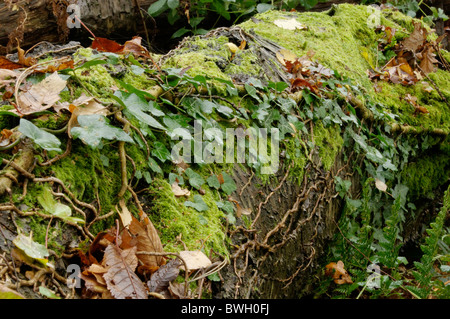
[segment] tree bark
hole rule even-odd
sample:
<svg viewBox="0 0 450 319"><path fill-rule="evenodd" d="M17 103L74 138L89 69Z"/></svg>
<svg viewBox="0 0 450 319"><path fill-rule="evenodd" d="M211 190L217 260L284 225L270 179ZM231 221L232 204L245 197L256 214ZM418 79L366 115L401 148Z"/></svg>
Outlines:
<svg viewBox="0 0 450 319"><path fill-rule="evenodd" d="M68 5L75 4L79 5L81 19L86 26L94 32L96 36L107 37L113 35L125 37L124 35L142 28L142 20L139 8L146 9L156 0L99 0L95 1L79 0L64 1L54 0L24 0L15 2L3 0L0 4L0 19L1 23L0 34L0 55L9 52L17 46L18 40L21 47L29 47L39 41L64 42L69 38L91 37L83 27L70 29L67 25L67 18L75 12L67 9ZM126 36L127 40L131 38Z"/></svg>

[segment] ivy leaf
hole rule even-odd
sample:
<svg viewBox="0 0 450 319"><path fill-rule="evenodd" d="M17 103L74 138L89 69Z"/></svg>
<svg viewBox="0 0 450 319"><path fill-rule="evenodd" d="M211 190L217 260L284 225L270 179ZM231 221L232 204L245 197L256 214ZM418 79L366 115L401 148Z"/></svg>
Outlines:
<svg viewBox="0 0 450 319"><path fill-rule="evenodd" d="M37 127L33 123L23 118L20 120L20 124L18 130L23 134L29 138L35 143L44 149L48 151L52 151L63 152L59 147L61 143L57 137L52 134L45 131Z"/></svg>
<svg viewBox="0 0 450 319"><path fill-rule="evenodd" d="M257 92L256 88L246 83L245 84L244 86L248 94L253 98L259 102L261 102L261 100L257 94Z"/></svg>
<svg viewBox="0 0 450 319"><path fill-rule="evenodd" d="M207 182L209 186L210 187L214 187L212 188L219 189L220 187L220 183L216 175L211 175L211 176L207 178Z"/></svg>
<svg viewBox="0 0 450 319"><path fill-rule="evenodd" d="M197 189L200 189L201 187L205 182L205 180L197 173L190 168L185 169L185 173L187 176L189 180L189 184L193 187Z"/></svg>
<svg viewBox="0 0 450 319"><path fill-rule="evenodd" d="M154 110L150 108L149 104L146 100L134 93L129 94L121 91L115 91L114 96L118 97L126 109L125 112L131 114L135 118L141 122L146 124L154 128L159 129L164 131L165 129L157 120L150 115L144 112Z"/></svg>
<svg viewBox="0 0 450 319"><path fill-rule="evenodd" d="M224 172L222 172L223 181L225 181L221 184L221 188L227 195L231 195L237 188L236 184L231 176L230 176Z"/></svg>
<svg viewBox="0 0 450 319"><path fill-rule="evenodd" d="M85 143L93 148L100 148L103 146L101 142L102 139L113 140L117 140L127 142L134 143L131 137L121 129L110 125L108 119L104 116L96 114L90 115L80 115L77 119L80 127L73 127L70 133L73 137L81 139Z"/></svg>
<svg viewBox="0 0 450 319"><path fill-rule="evenodd" d="M171 154L164 144L158 141L154 143L154 147L151 152L151 154L157 158L162 162L164 163L166 160L170 160L171 158Z"/></svg>
<svg viewBox="0 0 450 319"><path fill-rule="evenodd" d="M205 211L206 211L210 208L209 207L203 200L201 195L197 194L195 195L194 196L194 201L185 201L184 204L187 207L191 207L195 209L200 212Z"/></svg>
<svg viewBox="0 0 450 319"><path fill-rule="evenodd" d="M156 162L153 158L149 157L148 160L148 165L150 169L154 172L158 174L163 174L163 172L159 165Z"/></svg>
<svg viewBox="0 0 450 319"><path fill-rule="evenodd" d="M234 207L232 203L228 201L217 201L216 204L218 208L230 214L232 214L234 211Z"/></svg>

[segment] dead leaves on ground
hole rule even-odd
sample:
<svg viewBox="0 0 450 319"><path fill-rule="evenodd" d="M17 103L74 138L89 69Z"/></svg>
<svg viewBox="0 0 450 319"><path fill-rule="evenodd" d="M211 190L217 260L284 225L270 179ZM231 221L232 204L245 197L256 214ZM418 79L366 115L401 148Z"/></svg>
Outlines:
<svg viewBox="0 0 450 319"><path fill-rule="evenodd" d="M291 92L296 92L308 88L312 93L319 94L319 90L322 86L324 81L328 79L334 75L334 72L317 62L312 61L314 54L313 52L309 52L304 56L298 58L295 54L288 50L283 49L276 53L278 61L286 68L286 70L291 76L290 80L291 86L290 88Z"/></svg>
<svg viewBox="0 0 450 319"><path fill-rule="evenodd" d="M399 43L395 44L394 49L396 55L389 60L380 70L369 70L369 78L373 81L379 80L389 81L395 84L409 85L413 85L428 74L436 71L436 66L439 62L436 58L435 52L439 49L440 42L444 39L445 34L434 41L427 40L428 35L428 31L424 28L420 22L415 22L413 32ZM396 30L389 27L381 26L378 29L385 32L383 44L391 44L394 35Z"/></svg>
<svg viewBox="0 0 450 319"><path fill-rule="evenodd" d="M179 258L168 258L165 253L157 231L146 214L141 211L139 220L133 216L121 200L120 205L121 211L120 215L122 223L127 226L122 228L120 232L113 228L106 232L99 233L90 246L86 253L80 252L80 257L84 267L80 277L85 282L83 296L87 298L118 299L147 299L153 292L160 298L188 298L184 284L174 282L182 270L188 273L200 269L210 267L211 261L200 251L183 251L178 254Z"/></svg>

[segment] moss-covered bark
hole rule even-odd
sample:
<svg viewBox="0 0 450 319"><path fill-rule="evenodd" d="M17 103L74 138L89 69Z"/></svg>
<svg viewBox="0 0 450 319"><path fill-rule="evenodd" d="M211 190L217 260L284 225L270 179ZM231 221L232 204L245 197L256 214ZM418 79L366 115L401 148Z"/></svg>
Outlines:
<svg viewBox="0 0 450 319"><path fill-rule="evenodd" d="M336 224L342 212L344 194L339 193L336 177L352 182L348 195L357 199L361 188L360 180L369 177L385 178L391 188L398 182L407 185L411 202L419 202L449 182L448 138L450 111L441 94L450 101L450 73L440 70L428 75L441 92L425 90L422 83L407 87L390 83L378 83L382 91L376 93L366 71L378 61L377 30L368 23L374 11L364 6L341 5L328 12L316 13L266 12L236 27L214 30L205 36L188 38L167 55L154 57L161 69L176 68L192 77L201 76L208 82L210 92L204 87L196 90L188 83L173 86L165 91L152 64L145 65L146 71L127 57L107 57L118 61L77 69L71 75L71 90L62 93L62 100L71 102L83 93L92 95L106 104L111 103L113 112L121 107L111 95L117 90L151 93L166 116L164 125L184 123L191 125L199 111L191 112L196 98L205 99L229 107L235 116L227 119L221 114L203 110L202 117L215 120L221 129L264 125L269 115L276 119L269 123L285 133L280 142L279 168L274 175L261 175L261 164L235 163L190 164L205 182L196 188L186 175L184 166L160 159L153 153L158 142L169 147L174 144L168 134L151 128L129 115L134 144L125 143L127 183L137 192L127 191L124 197L136 217L140 209L136 198L155 226L166 251L175 252L185 249L203 249L211 258L229 260L229 265L220 272L224 280L214 285L213 296L231 298L296 298L312 293L316 285L313 274L324 265L319 262L337 231ZM69 155L48 166L36 166L28 182L27 193L22 196L22 184L13 186L11 180L4 174L12 191L15 216L35 213L41 218L25 221L36 235L34 239L42 243L47 236L49 248L60 252L73 238L58 241L61 229L48 228L56 235L48 237L42 223L47 221L38 200L43 192L43 183L53 187L55 198L71 205L75 216L86 219L86 225L77 227L78 241L88 243L98 233L111 227L117 217L118 193L123 183L122 168L117 142L106 143L102 148L93 149L74 138ZM284 47L299 57L313 51L315 60L338 73L336 83L347 86L352 98L322 95L315 106L304 96L269 89L270 82L287 81L287 74L275 56ZM411 19L396 12L380 12L381 24L398 29L395 40L400 41L412 31ZM223 173L233 176L237 188L230 194L206 180ZM417 115L403 98L407 94L414 95L431 113ZM294 18L308 29L287 30L276 26L273 20ZM251 115L261 106L258 100L264 96L270 97L267 115L259 121ZM171 187L175 179L191 191L188 198L174 196ZM74 60L80 64L96 55L91 49L79 49ZM351 120L352 100L358 99L358 107L372 114ZM37 126L53 129L59 128L59 120L32 119ZM208 209L201 211L185 204L200 195ZM339 108L341 118L333 117L333 109L321 108L325 98ZM238 45L245 39L246 47L232 54L226 44L232 42ZM294 101L291 109L283 114L280 97ZM41 164L54 155L40 151L36 158ZM237 204L252 213L237 216ZM12 121L0 121L1 128L13 128ZM255 99L246 84L258 89ZM232 205L231 213L222 208L225 202ZM117 127L123 126L116 118L111 121ZM395 127L409 127L398 134ZM360 151L366 143L373 148ZM391 161L380 162L378 155ZM187 97L194 103L183 104ZM414 218L414 214L406 213L406 218ZM4 194L5 205L11 200ZM402 134L410 136L406 143ZM66 135L61 138L66 146ZM65 252L74 252L72 246Z"/></svg>

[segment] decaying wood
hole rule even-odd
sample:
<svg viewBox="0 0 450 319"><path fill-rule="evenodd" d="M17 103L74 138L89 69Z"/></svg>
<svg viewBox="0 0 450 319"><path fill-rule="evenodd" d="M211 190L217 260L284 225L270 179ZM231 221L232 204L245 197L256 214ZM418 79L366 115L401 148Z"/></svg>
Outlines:
<svg viewBox="0 0 450 319"><path fill-rule="evenodd" d="M27 171L30 169L33 164L35 159L34 154L34 149L31 141L25 141L23 147L20 152L17 156L13 161L13 165L7 165L7 168L2 171L0 177L0 195L4 194L10 190L13 184L18 178L21 174L20 170Z"/></svg>
<svg viewBox="0 0 450 319"><path fill-rule="evenodd" d="M68 29L66 21L73 11L67 12L67 6L71 4L79 4L82 21L91 29L96 31L96 36L108 37L129 34L134 35L138 28L142 28L141 22L142 20L139 11L135 6L136 1L124 0L98 0L94 1L80 0L61 1L57 0L23 0L19 1L0 1L0 54L5 54L6 51L12 51L17 45L18 39L21 46L26 47L33 45L38 41L63 42L81 33L87 38L90 36L85 29ZM154 0L141 0L137 2L142 9L146 10Z"/></svg>

